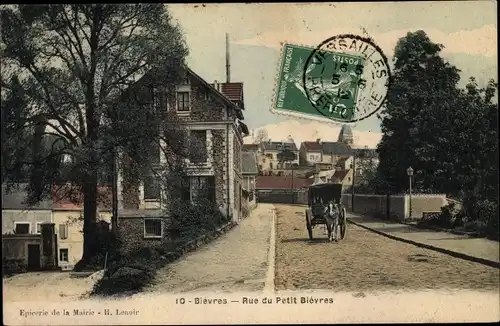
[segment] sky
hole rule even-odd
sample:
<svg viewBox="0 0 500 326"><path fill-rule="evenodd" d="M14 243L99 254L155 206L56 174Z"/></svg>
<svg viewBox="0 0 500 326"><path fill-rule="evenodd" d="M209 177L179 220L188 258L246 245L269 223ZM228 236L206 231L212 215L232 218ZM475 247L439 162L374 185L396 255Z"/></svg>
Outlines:
<svg viewBox="0 0 500 326"><path fill-rule="evenodd" d="M395 43L409 31L424 30L433 41L445 45L442 56L461 70L461 85L465 84L470 76L475 76L481 86L491 78L497 79L497 2L486 1L462 1L322 3L198 4L172 4L168 6L174 20L181 25L190 53L187 60L188 65L208 82L226 81L225 54L225 33L229 33L230 49L231 82L244 82L245 112L245 122L255 134L259 128L265 128L271 138L277 142L290 136L298 143L319 138L326 141L336 141L341 126L326 123L274 115L270 110L280 56L281 41L315 47L324 40L335 35L346 33L363 35L363 29L379 46L391 61ZM354 135L355 146L375 148L381 137L379 119L375 115L351 127ZM252 142L251 137L247 137L244 142Z"/></svg>

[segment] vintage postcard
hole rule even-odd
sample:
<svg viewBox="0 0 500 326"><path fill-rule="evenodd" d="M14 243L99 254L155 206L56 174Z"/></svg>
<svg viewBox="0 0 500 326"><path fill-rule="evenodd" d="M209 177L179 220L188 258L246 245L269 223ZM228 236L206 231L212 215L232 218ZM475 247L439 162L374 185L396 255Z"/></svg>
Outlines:
<svg viewBox="0 0 500 326"><path fill-rule="evenodd" d="M327 323L488 322L500 320L500 278L498 188L498 105L497 4L493 1L429 1L423 2L166 4L162 3L1 5L2 223L3 323L7 325L290 324Z"/></svg>

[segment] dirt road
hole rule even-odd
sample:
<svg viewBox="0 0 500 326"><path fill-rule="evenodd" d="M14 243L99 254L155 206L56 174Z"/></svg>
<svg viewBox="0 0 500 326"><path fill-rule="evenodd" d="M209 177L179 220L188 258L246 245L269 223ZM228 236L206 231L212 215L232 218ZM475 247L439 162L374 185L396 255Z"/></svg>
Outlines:
<svg viewBox="0 0 500 326"><path fill-rule="evenodd" d="M316 239L312 241L308 240L303 207L298 206L276 205L277 216L276 260L275 283L278 290L309 289L329 289L337 291L415 290L434 289L452 290L457 289L466 289L499 291L500 275L499 269L467 261L386 238L349 223L347 239L338 243L328 243L322 226L317 226L313 231Z"/></svg>

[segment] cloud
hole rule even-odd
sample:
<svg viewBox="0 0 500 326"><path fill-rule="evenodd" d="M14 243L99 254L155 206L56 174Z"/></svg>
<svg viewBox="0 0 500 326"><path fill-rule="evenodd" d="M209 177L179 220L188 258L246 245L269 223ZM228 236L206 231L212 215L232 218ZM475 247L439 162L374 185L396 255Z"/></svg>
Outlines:
<svg viewBox="0 0 500 326"><path fill-rule="evenodd" d="M361 28L356 28L352 27L331 29L327 31L318 32L314 31L306 31L298 33L293 31L267 32L255 37L233 41L237 44L264 46L279 49L281 48L281 43L284 42L314 47L329 37L340 34L350 33L372 37L385 53L389 55L393 53L396 44L399 38L404 36L411 31L424 30L429 36L433 42L440 43L446 46L442 53L460 53L478 56L497 57L497 27L492 24L471 30L463 30L452 33L446 33L434 28L411 28L400 30L395 30L383 33L370 33L366 34Z"/></svg>
<svg viewBox="0 0 500 326"><path fill-rule="evenodd" d="M323 141L337 141L341 126L337 126L312 122L300 122L296 120L287 121L275 124L270 124L254 129L254 135L257 135L258 129L265 129L272 141L279 141L286 140L290 135L294 140L298 147L303 141L314 141L319 138ZM352 126L354 141L353 147L362 147L367 146L370 148L375 148L381 139L382 135L380 132L362 131L358 131ZM245 143L252 143L253 141L252 136L245 137Z"/></svg>

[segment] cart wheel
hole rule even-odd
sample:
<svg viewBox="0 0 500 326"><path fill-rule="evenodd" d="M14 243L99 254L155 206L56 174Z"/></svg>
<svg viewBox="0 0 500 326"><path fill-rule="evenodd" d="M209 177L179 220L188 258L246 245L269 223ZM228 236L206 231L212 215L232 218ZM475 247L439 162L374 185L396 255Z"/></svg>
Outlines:
<svg viewBox="0 0 500 326"><path fill-rule="evenodd" d="M346 212L345 208L342 209L341 224L341 230L340 228L341 234L341 238L342 240L346 239L347 233L347 227Z"/></svg>
<svg viewBox="0 0 500 326"><path fill-rule="evenodd" d="M311 222L308 215L306 213L306 225L308 233L309 239L312 240L313 240L313 235Z"/></svg>

